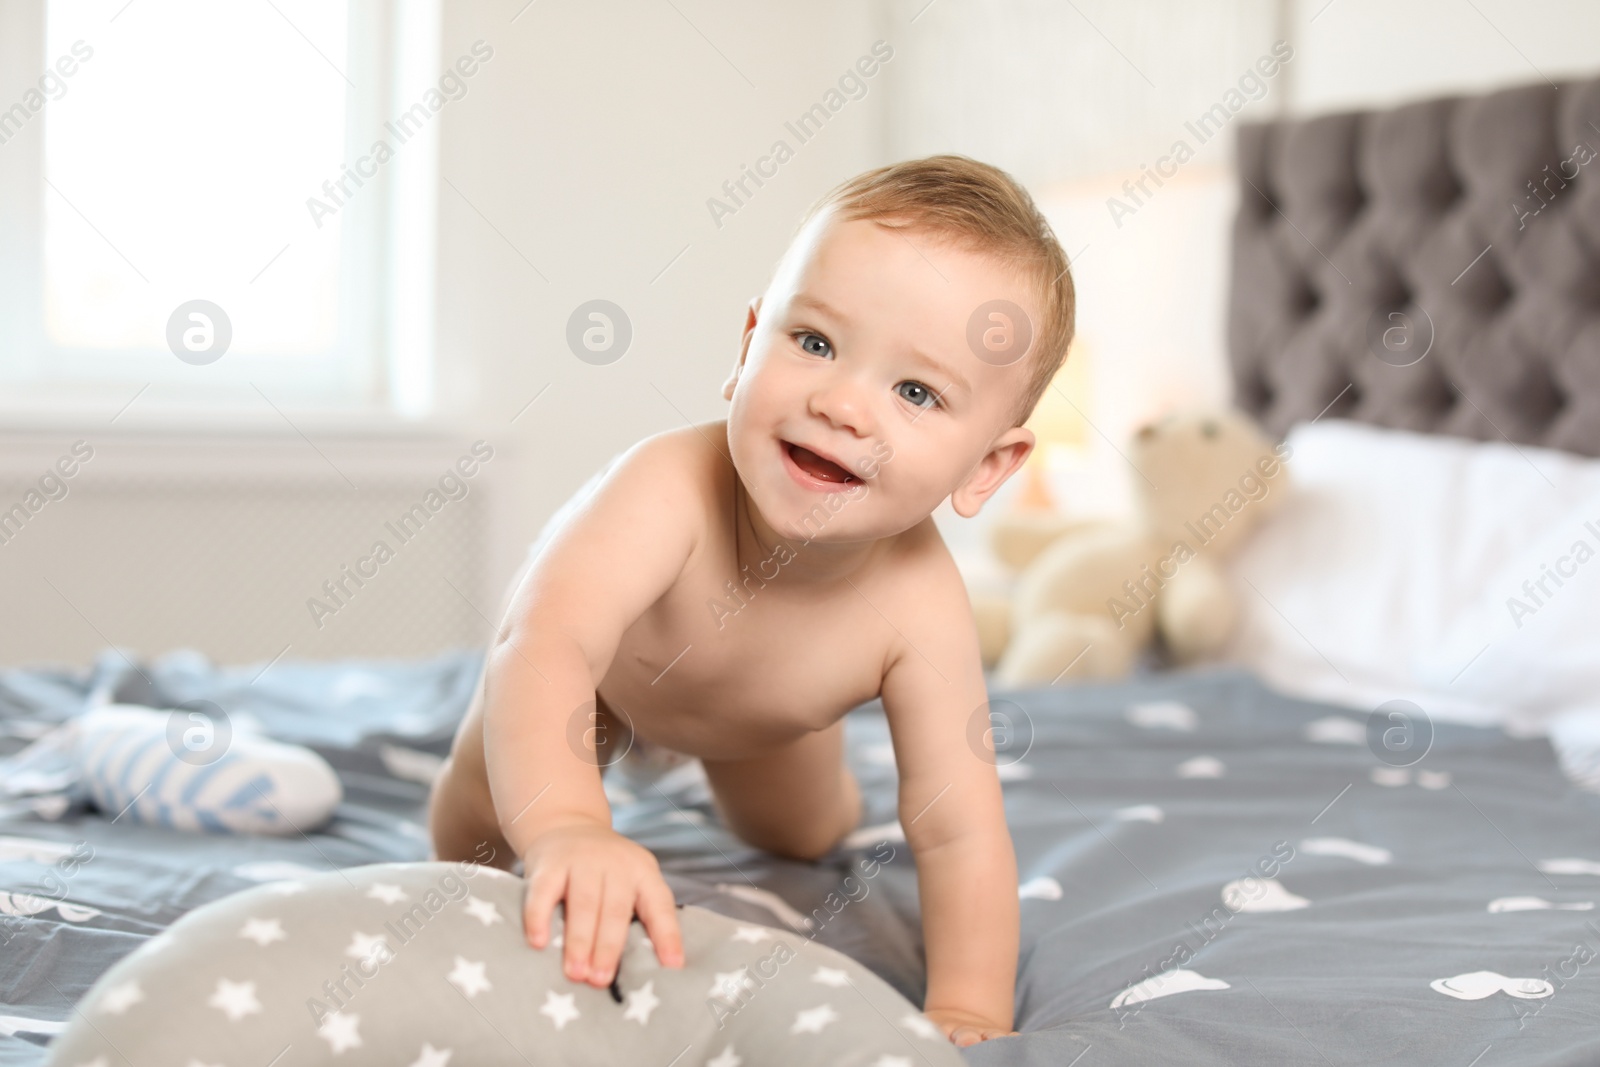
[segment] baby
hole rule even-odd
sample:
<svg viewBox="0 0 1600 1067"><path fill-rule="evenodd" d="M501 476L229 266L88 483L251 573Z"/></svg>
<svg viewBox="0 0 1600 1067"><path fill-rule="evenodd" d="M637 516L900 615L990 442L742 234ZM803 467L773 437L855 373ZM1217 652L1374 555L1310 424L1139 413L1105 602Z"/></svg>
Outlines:
<svg viewBox="0 0 1600 1067"><path fill-rule="evenodd" d="M976 626L962 579L930 515L945 498L970 519L1029 456L1036 439L1023 424L1063 360L1073 332L1074 290L1063 251L1027 193L1001 171L960 156L938 156L868 171L833 190L808 212L765 293L749 304L738 361L723 389L729 417L656 435L633 446L559 512L513 590L480 684L431 796L431 832L439 860L479 859L486 841L505 865L520 858L528 885L523 921L530 945L545 947L554 906L565 901L564 969L571 980L609 985L636 912L665 967L683 966L674 899L651 852L613 830L596 747L630 729L643 745L700 758L722 822L750 846L808 861L827 855L861 819L860 791L843 758L845 712L881 695L898 764L900 820L918 872L928 978L924 1012L958 1046L1012 1033L1019 925L1016 865L994 764Z"/></svg>

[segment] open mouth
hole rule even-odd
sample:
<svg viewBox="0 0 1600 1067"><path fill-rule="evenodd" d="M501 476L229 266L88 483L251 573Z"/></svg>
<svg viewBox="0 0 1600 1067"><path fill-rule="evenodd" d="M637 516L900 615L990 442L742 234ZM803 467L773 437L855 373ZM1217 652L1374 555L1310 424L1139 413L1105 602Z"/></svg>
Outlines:
<svg viewBox="0 0 1600 1067"><path fill-rule="evenodd" d="M818 480L843 485L860 484L862 480L837 463L805 448L788 442L783 442L783 446L789 457L800 470Z"/></svg>

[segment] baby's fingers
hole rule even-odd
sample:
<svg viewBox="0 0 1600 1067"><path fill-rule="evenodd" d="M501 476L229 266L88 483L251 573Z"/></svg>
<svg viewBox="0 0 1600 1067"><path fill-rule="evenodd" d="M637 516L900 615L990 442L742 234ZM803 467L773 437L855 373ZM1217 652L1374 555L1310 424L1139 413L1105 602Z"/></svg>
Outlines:
<svg viewBox="0 0 1600 1067"><path fill-rule="evenodd" d="M549 943L550 918L556 903L560 901L566 889L567 881L566 871L546 871L541 872L530 880L525 894L523 916L526 939L533 948L542 949Z"/></svg>
<svg viewBox="0 0 1600 1067"><path fill-rule="evenodd" d="M588 981L590 977L591 952L595 937L601 901L602 882L598 876L574 875L569 882L565 908L565 973L568 978L575 981Z"/></svg>
<svg viewBox="0 0 1600 1067"><path fill-rule="evenodd" d="M685 961L676 907L672 892L663 880L658 878L646 881L640 888L637 903L637 911L662 965L673 968L681 967Z"/></svg>
<svg viewBox="0 0 1600 1067"><path fill-rule="evenodd" d="M634 892L619 878L612 876L605 879L589 981L602 987L612 981L627 935L633 913Z"/></svg>

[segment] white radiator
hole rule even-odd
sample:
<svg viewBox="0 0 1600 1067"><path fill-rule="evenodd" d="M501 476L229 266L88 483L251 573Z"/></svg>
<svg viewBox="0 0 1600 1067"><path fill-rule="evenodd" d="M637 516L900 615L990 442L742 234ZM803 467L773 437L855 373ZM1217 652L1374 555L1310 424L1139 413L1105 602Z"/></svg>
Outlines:
<svg viewBox="0 0 1600 1067"><path fill-rule="evenodd" d="M85 431L0 437L0 665L85 664L109 644L146 657L190 647L223 664L267 663L277 658L414 657L487 642L500 595L485 592L490 475L504 454L488 442L474 446L472 436L406 437L245 436L193 438L101 435Z"/></svg>

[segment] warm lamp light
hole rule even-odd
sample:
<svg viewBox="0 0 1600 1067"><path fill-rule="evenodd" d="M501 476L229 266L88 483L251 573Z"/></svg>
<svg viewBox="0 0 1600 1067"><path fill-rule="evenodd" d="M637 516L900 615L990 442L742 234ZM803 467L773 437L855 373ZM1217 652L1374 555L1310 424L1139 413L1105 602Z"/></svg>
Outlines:
<svg viewBox="0 0 1600 1067"><path fill-rule="evenodd" d="M1014 508L1019 511L1053 511L1058 509L1050 491L1047 474L1051 452L1060 449L1082 449L1088 442L1089 425L1084 413L1089 403L1090 370L1089 347L1081 338L1074 339L1067 358L1046 389L1025 425L1034 432L1038 442L1022 471L1024 484L1014 500Z"/></svg>

